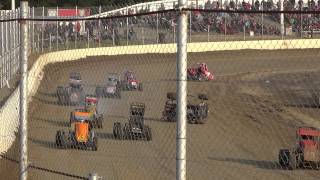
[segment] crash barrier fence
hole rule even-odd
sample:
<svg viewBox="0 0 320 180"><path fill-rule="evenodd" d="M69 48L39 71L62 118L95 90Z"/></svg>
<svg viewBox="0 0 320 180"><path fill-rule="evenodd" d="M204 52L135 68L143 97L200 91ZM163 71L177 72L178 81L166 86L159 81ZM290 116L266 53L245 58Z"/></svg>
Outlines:
<svg viewBox="0 0 320 180"><path fill-rule="evenodd" d="M109 55L132 54L161 53L177 53L176 44L160 44L158 45L146 45L142 46L138 45L132 46L115 47L93 48L89 51L79 50L66 50L62 51L58 48L60 51L43 54L38 59L28 73L29 77L28 85L29 97L32 97L36 92L43 74L43 68L50 63L77 60L89 56ZM201 52L223 50L257 49L294 49L315 48L319 48L319 46L316 39L301 39L297 40L274 40L246 41L230 42L232 41L224 42L198 43L188 43L188 52ZM12 144L15 138L15 132L18 126L19 89L16 89L6 103L2 106L1 115L1 119L4 124L3 126L6 131L2 137L8 137L4 139L4 146L1 146L1 152L5 152ZM44 20L30 18L28 21L33 22L44 21ZM112 17L105 17L99 19L112 19ZM76 21L79 19L68 19L72 21ZM65 19L59 19L59 21L65 21ZM64 57L64 59L60 59L56 57ZM51 22L48 18L46 21ZM172 12L177 11L173 9ZM246 13L252 13L251 11ZM54 18L53 21L57 21ZM142 47L144 48L137 48Z"/></svg>
<svg viewBox="0 0 320 180"><path fill-rule="evenodd" d="M29 21L30 52L41 53L61 50L83 48L101 47L125 45L172 43L177 42L177 20L175 10L178 4L177 0L171 0L169 1L157 1L137 4L121 8L113 7L103 7L83 8L77 7L71 8L49 7L30 7L28 11L28 16L32 19L38 19L38 21ZM209 1L205 0L201 1L188 1L188 7L193 9L188 15L188 42L207 42L218 41L280 39L287 38L293 39L302 38L315 38L318 36L319 26L317 13L303 11L303 14L296 11L290 12L284 12L284 32L281 34L281 22L280 13L272 12L278 9L269 9L265 10L262 5L252 11L244 8L239 4L239 10L244 11L248 11L248 14L240 14L235 10L226 5L221 6L222 9L211 9L204 5ZM16 73L19 68L18 60L19 56L18 50L20 42L19 25L18 21L10 21L19 17L19 9L12 11L1 11L0 17L0 32L1 44L0 48L1 70L0 88L6 86L10 86L9 82ZM145 16L134 16L139 13L145 13ZM122 18L111 18L109 17L122 16ZM61 19L61 21L55 21L53 19ZM46 21L50 18L52 21Z"/></svg>

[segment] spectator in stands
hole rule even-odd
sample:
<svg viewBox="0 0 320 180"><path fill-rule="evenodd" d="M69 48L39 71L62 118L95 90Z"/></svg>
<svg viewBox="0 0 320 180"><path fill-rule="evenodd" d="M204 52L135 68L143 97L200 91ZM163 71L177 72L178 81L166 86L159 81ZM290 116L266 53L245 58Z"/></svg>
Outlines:
<svg viewBox="0 0 320 180"><path fill-rule="evenodd" d="M231 0L229 3L230 10L235 10L235 4L234 0Z"/></svg>
<svg viewBox="0 0 320 180"><path fill-rule="evenodd" d="M303 0L299 0L298 3L298 9L301 10L303 9Z"/></svg>
<svg viewBox="0 0 320 180"><path fill-rule="evenodd" d="M316 5L314 0L311 0L310 3L310 7L308 7L312 10L315 10L316 9Z"/></svg>
<svg viewBox="0 0 320 180"><path fill-rule="evenodd" d="M259 0L257 0L255 1L254 10L257 10L257 12L260 8L260 4Z"/></svg>
<svg viewBox="0 0 320 180"><path fill-rule="evenodd" d="M292 8L296 7L295 6L295 0L289 0L289 2Z"/></svg>

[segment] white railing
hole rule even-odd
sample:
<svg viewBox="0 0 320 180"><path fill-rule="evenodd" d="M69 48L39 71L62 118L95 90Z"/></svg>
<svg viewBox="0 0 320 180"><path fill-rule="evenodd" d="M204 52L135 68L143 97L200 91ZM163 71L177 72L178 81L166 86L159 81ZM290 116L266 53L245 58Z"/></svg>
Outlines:
<svg viewBox="0 0 320 180"><path fill-rule="evenodd" d="M19 25L17 21L9 21L7 22L0 22L0 88L7 86L11 87L10 86L9 83L10 79L14 76L19 68L19 60L18 62L19 56ZM13 19L18 17L19 15L18 10L13 11L11 10L4 10L0 11L0 19L2 20Z"/></svg>
<svg viewBox="0 0 320 180"><path fill-rule="evenodd" d="M128 10L132 10L133 13L135 13L140 10L144 9L148 9L149 12L157 11L160 7L163 7L165 9L173 9L178 4L178 0L163 0L159 1L156 1L141 3L113 10L105 12L98 14L93 15L86 17L88 18L105 17L119 13L123 15L128 14ZM189 0L188 2L188 6L195 5L198 3L199 7L201 5L203 8L204 4L209 0Z"/></svg>

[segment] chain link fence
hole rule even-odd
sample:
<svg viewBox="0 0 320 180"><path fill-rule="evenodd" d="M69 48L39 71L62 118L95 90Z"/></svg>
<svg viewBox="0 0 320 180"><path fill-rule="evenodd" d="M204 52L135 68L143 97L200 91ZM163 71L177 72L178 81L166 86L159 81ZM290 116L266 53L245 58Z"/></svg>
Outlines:
<svg viewBox="0 0 320 180"><path fill-rule="evenodd" d="M176 148L177 68L177 53L176 46L179 39L177 1L167 1L167 3L152 2L122 7L61 8L38 7L30 8L28 24L31 60L28 77L28 95L29 99L28 118L28 179L88 179L89 172L95 172L104 179L176 179ZM281 16L278 8L269 2L252 4L235 2L226 4L201 0L189 2L187 32L188 36L187 83L187 130L187 179L319 179L320 157L319 88L319 47L318 30L319 15L312 3L305 10L299 2L298 7L284 2L284 33L281 34ZM6 133L18 116L18 94L16 90L2 107L0 122L7 122L0 134L1 143L10 144L10 149L0 156L0 172L6 179L18 179L19 140L11 141L17 134ZM19 81L19 22L15 20L0 22L1 46L1 87L7 86L9 81L16 76ZM19 10L1 13L1 20L19 17Z"/></svg>

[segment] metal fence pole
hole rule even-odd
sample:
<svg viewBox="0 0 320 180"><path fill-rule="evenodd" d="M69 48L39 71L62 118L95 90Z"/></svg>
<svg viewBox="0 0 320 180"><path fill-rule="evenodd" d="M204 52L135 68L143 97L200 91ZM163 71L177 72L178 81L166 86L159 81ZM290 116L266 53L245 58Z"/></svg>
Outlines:
<svg viewBox="0 0 320 180"><path fill-rule="evenodd" d="M173 43L176 43L176 33L175 24L173 24Z"/></svg>
<svg viewBox="0 0 320 180"><path fill-rule="evenodd" d="M224 12L224 38L226 42L227 30L227 24L226 19L226 15Z"/></svg>
<svg viewBox="0 0 320 180"><path fill-rule="evenodd" d="M246 32L246 28L244 24L243 29L243 40L245 40Z"/></svg>
<svg viewBox="0 0 320 180"><path fill-rule="evenodd" d="M112 33L112 41L114 47L115 45L115 30L113 28Z"/></svg>
<svg viewBox="0 0 320 180"><path fill-rule="evenodd" d="M34 51L35 47L35 29L34 31L35 25L33 20L32 22L32 35L31 33L32 37L32 49L30 50ZM34 20L35 16L35 9L36 8L32 7L32 17Z"/></svg>
<svg viewBox="0 0 320 180"><path fill-rule="evenodd" d="M98 28L99 26L98 31L98 42L99 48L101 45L101 37L102 39L101 28L102 28L101 25L101 19L99 19L98 22ZM99 9L99 17L101 17L102 9L100 4Z"/></svg>
<svg viewBox="0 0 320 180"><path fill-rule="evenodd" d="M19 49L18 54L17 52L18 58L17 66L18 64L17 72L19 68L20 70L20 60L21 56L20 52L21 44L21 30L20 32L21 27L20 23L17 22L17 35L18 33L17 38L17 42ZM22 16L21 15L21 9L19 6L18 11L18 17Z"/></svg>
<svg viewBox="0 0 320 180"><path fill-rule="evenodd" d="M189 43L191 43L191 39L192 27L192 12L189 13L189 19L190 17L189 22Z"/></svg>
<svg viewBox="0 0 320 180"><path fill-rule="evenodd" d="M17 31L16 25L16 21L11 22L13 23L12 27L13 35L13 39L12 43L13 49L12 67L12 74L15 74L16 72L16 66L15 68L17 59L16 52L17 52L16 49L16 29ZM11 17L16 18L17 16L17 14L15 9L11 12L13 12L13 16Z"/></svg>
<svg viewBox="0 0 320 180"><path fill-rule="evenodd" d="M21 30L21 44L20 48L21 58L21 63L20 67L21 71L20 97L20 129L19 127L20 133L20 180L26 180L27 178L27 169L28 165L27 156L27 112L28 109L27 104L27 81L28 83L27 77L28 49L29 43L28 30L28 26L27 21L23 20L24 21L20 21L21 27L20 32ZM21 18L27 18L28 16L28 2L26 1L21 1L20 5L21 9Z"/></svg>
<svg viewBox="0 0 320 180"><path fill-rule="evenodd" d="M280 26L281 30L280 28L281 32L281 37L283 40L285 30L284 29L284 14L282 13L280 14L280 18L281 28ZM284 7L283 9L283 0L280 0L280 11L283 11Z"/></svg>
<svg viewBox="0 0 320 180"><path fill-rule="evenodd" d="M89 45L90 41L90 33L88 28L87 30L87 48L90 48L90 43Z"/></svg>
<svg viewBox="0 0 320 180"><path fill-rule="evenodd" d="M261 20L261 37L263 37L264 31L263 33L264 29L264 14L262 13ZM262 11L264 10L264 0L263 0L261 4Z"/></svg>
<svg viewBox="0 0 320 180"><path fill-rule="evenodd" d="M159 42L159 15L157 12L156 17L156 35L157 45Z"/></svg>
<svg viewBox="0 0 320 180"><path fill-rule="evenodd" d="M20 50L19 52L20 44L20 25L17 20L16 22L15 20L15 46L16 50L15 54L16 58L14 64L15 62L15 74L18 71L20 63ZM19 18L20 16L20 8L19 8L15 10L16 14L15 12L15 18Z"/></svg>
<svg viewBox="0 0 320 180"><path fill-rule="evenodd" d="M303 15L304 14L300 13L300 37L302 37L303 33ZM300 7L300 11L302 11L302 9L304 8Z"/></svg>
<svg viewBox="0 0 320 180"><path fill-rule="evenodd" d="M52 48L52 42L51 44L52 36L50 32L49 34L49 49L51 52Z"/></svg>
<svg viewBox="0 0 320 180"><path fill-rule="evenodd" d="M74 39L75 43L75 48L77 48L77 32L78 34L77 29L77 25L78 21L76 21L75 26L74 30L75 28L75 41ZM78 16L78 8L76 5L76 19Z"/></svg>
<svg viewBox="0 0 320 180"><path fill-rule="evenodd" d="M127 17L126 20L126 41L128 42L126 42L128 46L129 31L129 17ZM128 15L128 6L126 9L126 15Z"/></svg>
<svg viewBox="0 0 320 180"><path fill-rule="evenodd" d="M9 54L9 72L8 76L9 76L7 80L8 81L11 79L12 74L13 70L14 54L14 49L13 44L14 40L13 21L11 21L9 24L9 44L10 42L9 47L10 50L9 51L10 56ZM9 16L12 20L14 17L13 16L13 12L15 11L10 11ZM10 88L9 83L9 82L7 82L9 88Z"/></svg>
<svg viewBox="0 0 320 180"><path fill-rule="evenodd" d="M40 46L40 35L41 34L37 33L37 47L36 48L37 52L39 52Z"/></svg>
<svg viewBox="0 0 320 180"><path fill-rule="evenodd" d="M186 137L187 129L186 125L187 121L186 107L187 109L187 40L188 36L187 23L188 18L187 17L187 11L180 11L178 19L178 23L177 54L178 52L177 61L177 118L176 139L177 143L176 148L176 180L186 180L186 147L187 135ZM187 6L187 0L179 0L179 9L186 8Z"/></svg>
<svg viewBox="0 0 320 180"><path fill-rule="evenodd" d="M41 52L45 51L44 50L44 34L45 28L44 21L43 19L42 24L42 33L41 31L42 34L41 39L42 37L41 42ZM42 18L44 19L45 14L45 9L46 8L42 7Z"/></svg>
<svg viewBox="0 0 320 180"><path fill-rule="evenodd" d="M1 56L0 63L1 63L0 66L0 82L1 80L0 85L1 89L3 86L3 73L4 57L4 22L1 22L0 25L1 41L1 52L0 50L1 55L0 58ZM0 12L0 16L2 20L6 19L4 17L4 14L1 10Z"/></svg>
<svg viewBox="0 0 320 180"><path fill-rule="evenodd" d="M142 34L142 42L143 46L145 42L144 38L145 40L144 32L144 28L142 24L142 30L141 28Z"/></svg>
<svg viewBox="0 0 320 180"><path fill-rule="evenodd" d="M10 52L9 45L9 35L8 22L6 22L5 25L5 39L4 37L5 41L5 80L6 84L8 80L9 64L8 66L9 62L9 50ZM5 18L8 19L9 19L7 13L5 13Z"/></svg>
<svg viewBox="0 0 320 180"><path fill-rule="evenodd" d="M55 37L56 43L56 49L59 50L59 21L56 21L56 39ZM59 17L58 13L59 9L57 5L56 12L56 18L60 18Z"/></svg>
<svg viewBox="0 0 320 180"><path fill-rule="evenodd" d="M14 11L16 7L15 6L15 0L11 0L11 10L13 10Z"/></svg>
<svg viewBox="0 0 320 180"><path fill-rule="evenodd" d="M88 180L98 180L98 178L99 178L97 173L90 173L89 176Z"/></svg>
<svg viewBox="0 0 320 180"><path fill-rule="evenodd" d="M209 43L210 39L210 25L208 25L207 30L207 40Z"/></svg>

